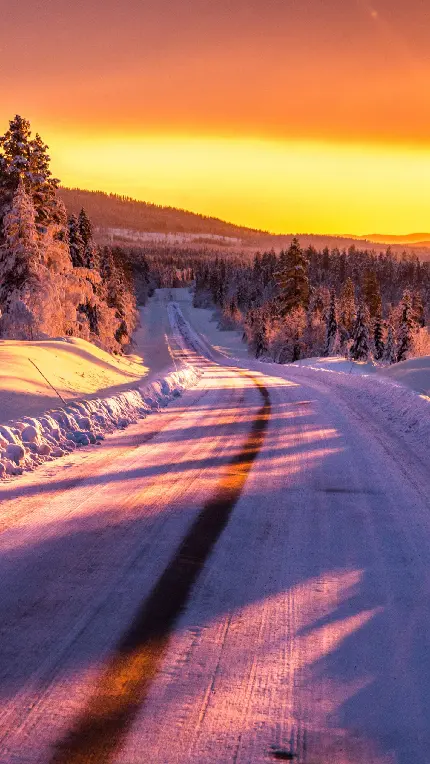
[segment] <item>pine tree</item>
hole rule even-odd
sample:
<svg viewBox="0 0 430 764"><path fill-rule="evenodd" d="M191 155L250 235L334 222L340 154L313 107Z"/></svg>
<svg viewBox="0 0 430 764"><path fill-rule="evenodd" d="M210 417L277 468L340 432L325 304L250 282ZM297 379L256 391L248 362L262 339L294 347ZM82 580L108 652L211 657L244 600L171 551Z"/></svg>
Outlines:
<svg viewBox="0 0 430 764"><path fill-rule="evenodd" d="M373 271L366 271L364 275L363 292L364 300L369 312L370 318L372 319L381 314L382 310L382 304L379 283L375 272Z"/></svg>
<svg viewBox="0 0 430 764"><path fill-rule="evenodd" d="M393 327L391 323L387 323L387 337L384 349L383 360L391 364L395 363L397 358L397 354L395 342L395 336Z"/></svg>
<svg viewBox="0 0 430 764"><path fill-rule="evenodd" d="M384 352L385 347L383 339L383 325L382 318L379 314L375 319L374 324L373 340L374 348L374 354L375 360L380 360L383 358Z"/></svg>
<svg viewBox="0 0 430 764"><path fill-rule="evenodd" d="M0 300L4 305L13 290L19 290L37 270L37 263L41 261L41 255L35 220L35 209L31 198L25 190L23 181L19 180L18 186L13 198L11 208L5 216L3 224L4 238L4 244L0 251Z"/></svg>
<svg viewBox="0 0 430 764"><path fill-rule="evenodd" d="M401 307L402 311L398 336L397 362L400 362L406 359L412 345L412 338L414 326L411 295L409 291L405 290L402 300Z"/></svg>
<svg viewBox="0 0 430 764"><path fill-rule="evenodd" d="M343 285L340 295L340 319L341 331L344 336L344 340L349 339L352 335L356 318L356 309L354 285L351 278L348 278Z"/></svg>
<svg viewBox="0 0 430 764"><path fill-rule="evenodd" d="M81 235L80 228L76 216L72 214L68 219L68 239L70 255L73 267L85 267L85 245Z"/></svg>
<svg viewBox="0 0 430 764"><path fill-rule="evenodd" d="M278 269L275 276L279 288L278 305L280 316L285 316L287 313L295 308L301 307L306 310L309 304L310 290L308 274L309 264L300 246L297 238L294 238L288 250L280 253Z"/></svg>
<svg viewBox="0 0 430 764"><path fill-rule="evenodd" d="M83 259L85 267L92 269L97 268L99 264L97 254L97 248L94 243L93 238L93 226L83 207L78 215L78 224L79 232L83 245Z"/></svg>
<svg viewBox="0 0 430 764"><path fill-rule="evenodd" d="M31 154L30 140L31 132L30 123L25 119L16 114L14 119L10 121L9 128L4 135L0 137L0 147L3 159L2 175L0 179L0 195L4 197L6 202L10 202L20 183L22 181L28 190L28 183L31 179L31 166L30 168Z"/></svg>
<svg viewBox="0 0 430 764"><path fill-rule="evenodd" d="M38 132L33 140L30 141L30 191L32 195L36 211L36 221L39 226L47 227L51 222L60 223L65 223L61 213L62 212L57 200L56 193L59 183L59 179L53 178L49 167L50 163L50 157L48 154L48 147L42 140Z"/></svg>
<svg viewBox="0 0 430 764"><path fill-rule="evenodd" d="M368 326L367 318L365 309L360 305L357 312L356 322L353 333L353 343L350 350L350 356L352 360L360 361L363 360L368 360L370 350L370 346Z"/></svg>
<svg viewBox="0 0 430 764"><path fill-rule="evenodd" d="M5 215L3 225L5 242L0 249L0 301L2 314L0 324L0 335L18 339L33 339L39 328L39 320L42 308L38 295L47 271L42 264L42 255L36 227L34 206L31 198L25 190L23 182L20 178L9 212Z"/></svg>
<svg viewBox="0 0 430 764"><path fill-rule="evenodd" d="M56 198L56 191L59 183L58 179L53 178L49 168L50 158L47 153L47 147L38 134L32 140L30 122L17 114L14 119L10 121L9 128L4 135L0 137L1 160L0 165L0 219L10 204L21 180L26 190L32 197L35 208L35 215L36 223L39 229L46 228L51 222L65 224L62 215L62 206Z"/></svg>
<svg viewBox="0 0 430 764"><path fill-rule="evenodd" d="M334 348L336 341L338 328L336 304L336 296L334 290L332 290L330 298L330 304L326 319L326 340L324 352L324 356L328 356L333 353Z"/></svg>

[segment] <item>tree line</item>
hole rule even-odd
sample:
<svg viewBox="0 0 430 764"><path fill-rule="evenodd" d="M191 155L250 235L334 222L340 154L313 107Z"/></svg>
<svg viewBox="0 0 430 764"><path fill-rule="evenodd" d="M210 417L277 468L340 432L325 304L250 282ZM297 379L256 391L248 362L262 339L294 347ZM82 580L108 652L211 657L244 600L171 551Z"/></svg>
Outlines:
<svg viewBox="0 0 430 764"><path fill-rule="evenodd" d="M412 355L430 354L430 339L427 327L429 321L430 263L420 261L413 255L396 256L388 249L381 253L351 247L347 250L317 250L312 247L303 250L295 238L289 248L277 254L273 251L257 253L252 262L219 257L200 262L195 268L195 306L216 305L221 314L221 327L242 329L244 337L256 357L267 357L282 363L315 356L345 355L354 360L373 360L389 364L401 361Z"/></svg>
<svg viewBox="0 0 430 764"><path fill-rule="evenodd" d="M18 115L9 122L9 128L0 139L0 337L27 340L66 335L80 337L94 342L107 350L118 352L129 341L136 322L136 310L132 272L122 252L106 247L101 249L94 244L92 223L83 208L78 215L67 216L66 209L58 194L59 181L51 174L48 147L38 134L32 137L30 122Z"/></svg>

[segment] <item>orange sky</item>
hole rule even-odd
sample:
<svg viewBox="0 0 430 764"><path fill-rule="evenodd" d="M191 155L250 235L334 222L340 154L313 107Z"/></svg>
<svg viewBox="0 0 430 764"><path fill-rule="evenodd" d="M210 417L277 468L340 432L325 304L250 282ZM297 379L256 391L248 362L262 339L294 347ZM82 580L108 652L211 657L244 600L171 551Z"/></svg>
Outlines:
<svg viewBox="0 0 430 764"><path fill-rule="evenodd" d="M16 112L28 117L51 146L55 172L67 184L118 191L159 203L173 204L271 230L367 233L376 230L394 233L430 229L430 12L428 0L387 0L371 5L364 0L127 0L74 0L23 0L15 4L0 0L2 27L0 47L0 132Z"/></svg>

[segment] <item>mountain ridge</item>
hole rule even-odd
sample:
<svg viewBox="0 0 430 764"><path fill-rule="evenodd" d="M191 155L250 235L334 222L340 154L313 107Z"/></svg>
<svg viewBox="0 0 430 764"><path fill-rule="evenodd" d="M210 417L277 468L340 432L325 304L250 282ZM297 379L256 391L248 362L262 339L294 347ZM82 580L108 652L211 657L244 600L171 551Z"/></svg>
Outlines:
<svg viewBox="0 0 430 764"><path fill-rule="evenodd" d="M209 244L216 246L224 246L264 248L281 248L287 246L293 236L297 236L304 246L349 248L360 243L370 248L376 244L390 245L396 252L411 251L426 260L430 257L430 234L409 234L402 236L375 234L366 236L295 233L277 234L232 223L213 217L169 206L158 205L111 193L74 188L60 187L59 194L69 213L78 214L83 206L95 226L98 239L103 242L112 241L139 244L146 240L163 244ZM426 237L424 242L418 240L421 236Z"/></svg>

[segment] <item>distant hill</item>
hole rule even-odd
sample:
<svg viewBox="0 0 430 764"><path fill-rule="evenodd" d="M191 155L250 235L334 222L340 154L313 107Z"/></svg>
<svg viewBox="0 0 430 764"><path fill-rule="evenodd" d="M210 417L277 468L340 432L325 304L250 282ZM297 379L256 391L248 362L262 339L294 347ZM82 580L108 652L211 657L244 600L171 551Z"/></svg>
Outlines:
<svg viewBox="0 0 430 764"><path fill-rule="evenodd" d="M87 211L96 229L96 238L101 243L111 242L136 246L149 244L153 245L198 247L207 246L241 250L246 249L261 250L273 248L277 251L289 245L293 236L297 235L303 247L312 245L317 249L337 247L341 249L356 246L373 250L376 244L381 246L377 249L384 249L388 244L396 252L411 251L423 259L430 259L430 234L412 234L404 236L386 236L375 234L370 237L322 235L302 233L278 235L229 223L214 217L210 217L171 207L153 204L114 194L76 189L60 188L59 193L69 213L78 214L82 206Z"/></svg>
<svg viewBox="0 0 430 764"><path fill-rule="evenodd" d="M83 206L96 227L117 229L122 228L142 232L177 233L210 234L225 237L246 238L264 236L266 232L240 226L226 222L214 217L208 217L180 209L153 204L114 194L76 189L60 188L59 192L60 196L70 213L77 214Z"/></svg>
<svg viewBox="0 0 430 764"><path fill-rule="evenodd" d="M363 239L377 243L396 244L403 244L425 246L430 247L430 233L414 233L410 234L402 235L378 234L372 234L356 238Z"/></svg>

